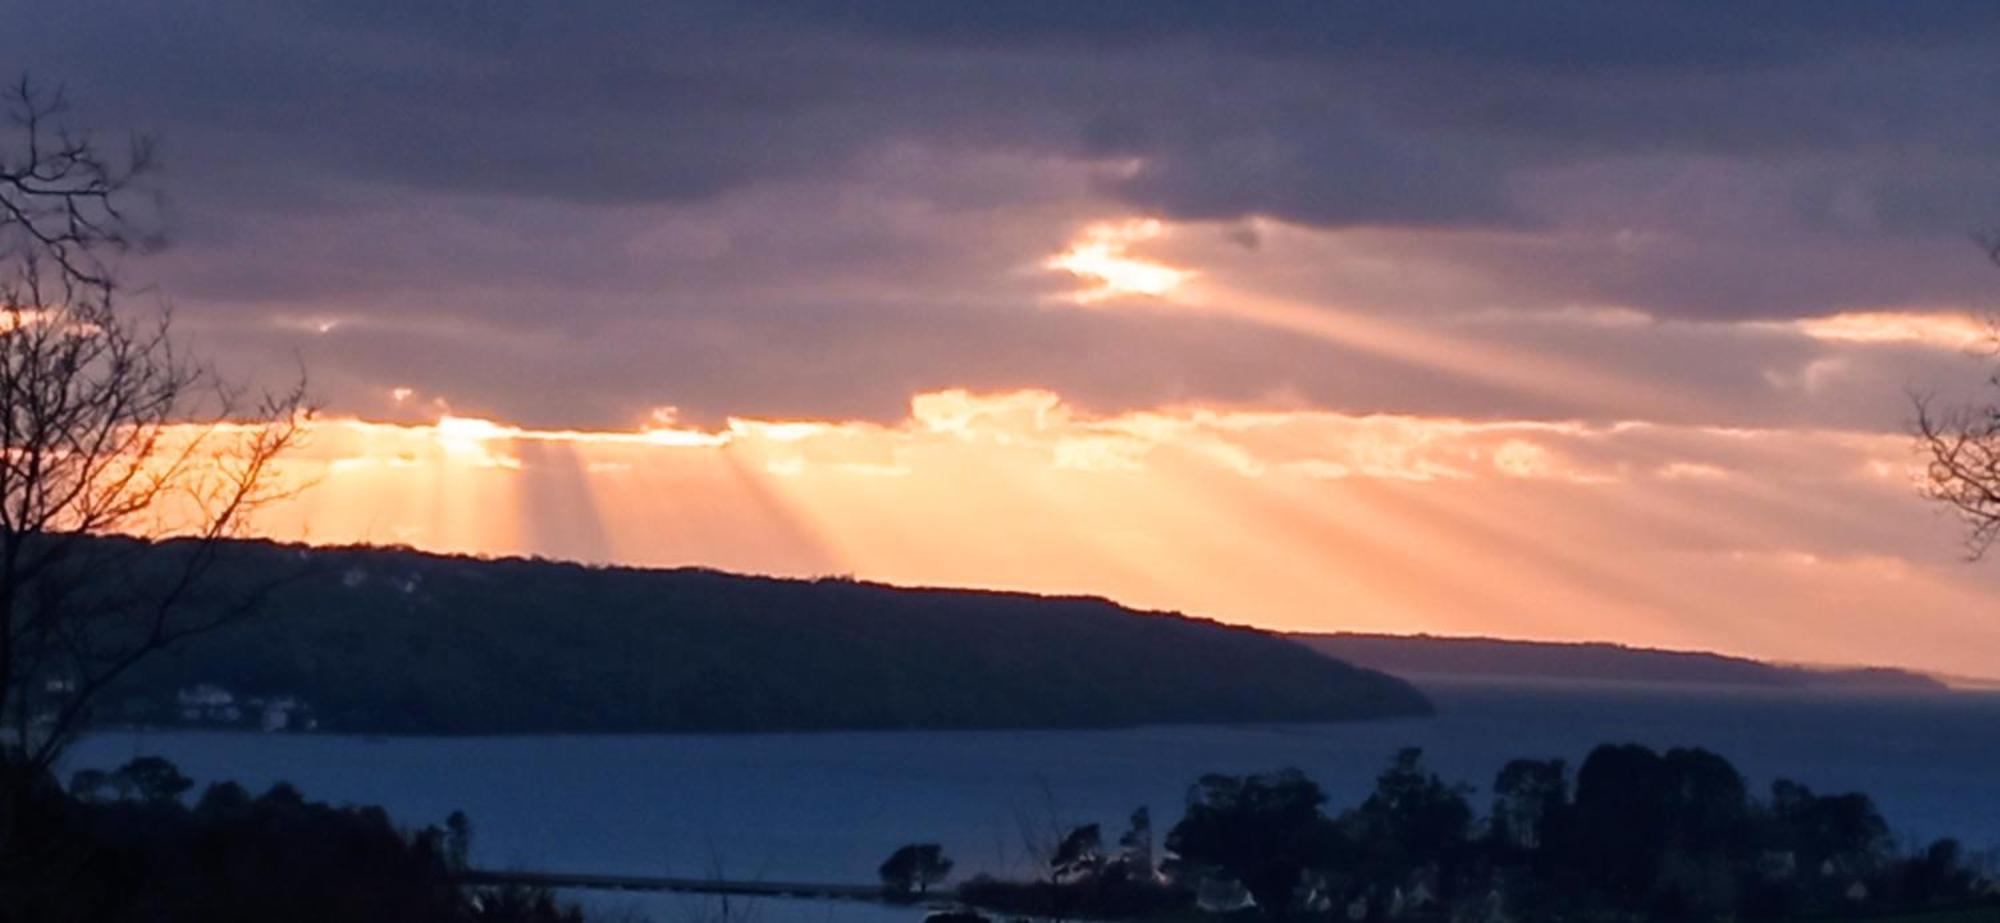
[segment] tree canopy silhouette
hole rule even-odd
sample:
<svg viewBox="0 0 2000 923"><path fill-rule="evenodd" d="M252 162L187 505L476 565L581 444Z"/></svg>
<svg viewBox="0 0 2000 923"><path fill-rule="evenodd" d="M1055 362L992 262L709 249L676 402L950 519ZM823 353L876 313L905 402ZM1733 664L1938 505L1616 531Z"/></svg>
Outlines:
<svg viewBox="0 0 2000 923"><path fill-rule="evenodd" d="M1320 786L1294 768L1244 776L1206 775L1191 789L1183 818L1170 832L1161 876L1120 861L1080 863L1057 879L1015 884L979 877L958 889L959 900L998 912L1056 918L1176 917L1196 908L1233 913L1247 890L1259 913L1272 918L1375 920L1773 920L1834 918L1944 908L1989 912L1999 905L1972 857L1954 840L1898 843L1866 794L1818 795L1799 783L1779 779L1766 799L1755 798L1727 759L1700 748L1653 749L1639 744L1606 744L1588 753L1572 786L1563 760L1517 759L1505 764L1494 780L1493 813L1477 818L1463 788L1429 771L1415 748L1398 751L1363 802L1337 815L1328 813ZM1092 824L1073 828L1064 856L1092 856L1101 829Z"/></svg>
<svg viewBox="0 0 2000 923"><path fill-rule="evenodd" d="M944 855L940 845L933 843L907 844L896 850L877 870L886 891L896 895L920 895L947 879L954 863Z"/></svg>
<svg viewBox="0 0 2000 923"><path fill-rule="evenodd" d="M1288 912L1305 870L1325 866L1334 849L1337 833L1331 821L1320 811L1327 798L1319 785L1294 768L1269 774L1238 777L1219 775L1204 776L1190 792L1184 817L1168 834L1165 847L1186 863L1237 880L1267 914L1277 916Z"/></svg>
<svg viewBox="0 0 2000 923"><path fill-rule="evenodd" d="M579 909L560 907L547 891L467 887L454 854L453 832L470 829L460 813L444 827L399 827L378 807L338 806L315 802L283 782L257 796L231 781L209 785L190 807L183 798L192 783L175 765L157 756L139 756L116 770L79 770L77 779L102 790L62 792L46 776L32 789L19 820L37 849L19 851L0 864L0 921L57 920L81 923L213 923L217 921L282 921L310 923L583 923Z"/></svg>

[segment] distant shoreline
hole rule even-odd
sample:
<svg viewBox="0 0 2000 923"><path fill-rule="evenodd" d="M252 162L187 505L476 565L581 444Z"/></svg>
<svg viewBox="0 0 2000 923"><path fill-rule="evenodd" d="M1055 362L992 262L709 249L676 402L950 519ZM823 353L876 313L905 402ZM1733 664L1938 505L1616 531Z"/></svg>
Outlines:
<svg viewBox="0 0 2000 923"><path fill-rule="evenodd" d="M860 736L893 737L906 734L978 736L1000 734L1084 735L1171 730L1228 729L1282 732L1436 720L1438 713L1329 721L1160 722L1110 726L900 727L721 731L550 731L503 733L402 732L370 733L338 730L263 732L252 728L203 725L108 725L92 728L87 735L112 737L163 734L253 738L299 738L381 745L409 741L499 741L561 738L606 740L669 737L697 740L726 740ZM1449 674L1415 674L1402 677L1426 692L1448 693L1454 690L1517 690L1525 692L1626 694L1688 699L1742 697L1809 702L1868 701L1953 703L2000 698L2000 688L1891 689L1829 686L1769 687L1707 683ZM1440 705L1440 712L1449 711L1448 702Z"/></svg>
<svg viewBox="0 0 2000 923"><path fill-rule="evenodd" d="M1855 667L1784 664L1710 652L1633 647L1609 642L1549 642L1480 637L1362 633L1295 633L1289 637L1317 652L1363 667L1414 680L1451 677L1680 686L1714 686L1727 688L1863 690L1936 693L1965 687L2000 688L2000 683L1950 679L1903 668L1861 666Z"/></svg>
<svg viewBox="0 0 2000 923"><path fill-rule="evenodd" d="M1625 679L1594 677L1555 677L1500 674L1404 673L1397 675L1426 691L1455 688L1513 688L1579 692L1593 690L1671 695L1757 695L1778 698L1849 699L1943 699L2000 696L2000 686L1954 686L1947 684L1921 688L1880 687L1821 684L1792 686L1737 684L1718 682Z"/></svg>
<svg viewBox="0 0 2000 923"><path fill-rule="evenodd" d="M1058 725L857 727L794 729L709 730L605 730L494 732L401 731L367 732L337 729L302 731L261 731L255 728L209 725L100 725L89 728L85 735L139 735L161 733L271 738L344 739L367 743L383 743L401 740L510 740L548 738L600 738L605 739L666 737L721 739L919 734L928 735L974 735L1028 733L1071 734L1095 734L1170 729L1267 729L1332 728L1403 721L1427 721L1436 717L1435 713L1299 721L1169 721L1114 725Z"/></svg>

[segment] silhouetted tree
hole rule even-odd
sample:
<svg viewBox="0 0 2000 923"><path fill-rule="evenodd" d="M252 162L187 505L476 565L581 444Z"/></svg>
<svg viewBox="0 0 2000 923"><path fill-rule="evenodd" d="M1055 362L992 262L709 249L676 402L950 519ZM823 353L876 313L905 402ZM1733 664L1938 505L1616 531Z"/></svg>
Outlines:
<svg viewBox="0 0 2000 923"><path fill-rule="evenodd" d="M1726 760L1699 748L1675 748L1661 755L1641 745L1603 745L1590 752L1578 774L1575 799L1565 831L1563 866L1580 876L1579 886L1621 908L1677 915L1709 913L1735 903L1734 888L1752 860L1749 806L1743 779Z"/></svg>
<svg viewBox="0 0 2000 923"><path fill-rule="evenodd" d="M1244 887L1266 915L1279 916L1289 911L1304 871L1324 864L1332 854L1338 832L1321 810L1326 798L1319 786L1294 768L1269 774L1244 776L1211 775L1203 777L1189 793L1185 816L1168 834L1165 847L1186 864L1234 880Z"/></svg>
<svg viewBox="0 0 2000 923"><path fill-rule="evenodd" d="M1156 873L1154 853L1154 837L1149 808L1142 806L1132 812L1128 822L1128 829L1119 839L1120 852L1116 860L1121 876L1127 879L1151 883Z"/></svg>
<svg viewBox="0 0 2000 923"><path fill-rule="evenodd" d="M1580 885L1594 892L1610 896L1621 905L1634 904L1650 889L1669 822L1665 801L1660 798L1661 758L1651 749L1634 744L1597 746L1585 759L1578 772L1565 858L1567 869L1581 879Z"/></svg>
<svg viewBox="0 0 2000 923"><path fill-rule="evenodd" d="M1571 882L1556 881L1564 872L1564 828L1569 812L1569 780L1564 760L1514 759L1505 764L1495 778L1488 836L1494 881L1504 892L1513 909L1531 919L1561 907Z"/></svg>
<svg viewBox="0 0 2000 923"><path fill-rule="evenodd" d="M110 783L118 790L142 802L153 803L178 801L180 795L193 786L193 781L181 773L176 765L161 757L155 756L141 756L133 759L110 775Z"/></svg>
<svg viewBox="0 0 2000 923"><path fill-rule="evenodd" d="M1399 894L1406 900L1422 900L1416 896L1429 891L1433 900L1450 900L1465 859L1473 814L1462 787L1451 785L1423 767L1421 749L1405 748L1394 756L1389 767L1378 776L1375 789L1361 805L1341 817L1341 825L1350 848L1347 863L1373 898L1392 900Z"/></svg>
<svg viewBox="0 0 2000 923"><path fill-rule="evenodd" d="M1092 823L1073 828L1061 838L1048 863L1052 879L1058 883L1092 877L1100 873L1105 863L1100 825Z"/></svg>
<svg viewBox="0 0 2000 923"><path fill-rule="evenodd" d="M1493 790L1494 798L1491 816L1491 833L1495 841L1503 847L1528 850L1538 849L1552 832L1568 802L1568 782L1566 766L1563 760L1514 759L1507 763L1496 776Z"/></svg>
<svg viewBox="0 0 2000 923"><path fill-rule="evenodd" d="M469 860L472 832L470 820L463 811L455 810L447 817L445 830L444 849L447 865L455 871L463 871L469 868Z"/></svg>
<svg viewBox="0 0 2000 923"><path fill-rule="evenodd" d="M1818 795L1802 783L1781 779L1773 783L1769 813L1777 828L1771 838L1772 846L1792 854L1794 863L1810 875L1829 878L1838 873L1853 875L1871 871L1886 862L1891 846L1889 827L1870 797L1861 793Z"/></svg>
<svg viewBox="0 0 2000 923"><path fill-rule="evenodd" d="M1746 785L1737 770L1724 758L1701 748L1674 748L1663 755L1663 798L1670 823L1665 851L1654 887L1656 906L1668 911L1698 915L1720 914L1735 905L1737 884L1751 861L1750 812Z"/></svg>
<svg viewBox="0 0 2000 923"><path fill-rule="evenodd" d="M161 648L239 618L255 608L258 592L194 608L216 542L236 532L251 511L281 494L270 466L295 439L304 415L300 389L248 399L177 350L167 315L136 320L121 309L112 258L143 240L136 180L152 168L151 146L140 140L119 156L64 124L64 99L22 80L7 98L11 123L0 130L0 717L11 739L0 754L0 777L7 803L0 805L0 851L8 848L12 813L30 785L54 764L105 687ZM90 535L112 532L182 538L175 552L134 564L135 543L90 541Z"/></svg>
<svg viewBox="0 0 2000 923"><path fill-rule="evenodd" d="M886 891L898 895L923 894L949 876L954 863L944 856L941 846L935 843L907 844L896 850L877 870Z"/></svg>

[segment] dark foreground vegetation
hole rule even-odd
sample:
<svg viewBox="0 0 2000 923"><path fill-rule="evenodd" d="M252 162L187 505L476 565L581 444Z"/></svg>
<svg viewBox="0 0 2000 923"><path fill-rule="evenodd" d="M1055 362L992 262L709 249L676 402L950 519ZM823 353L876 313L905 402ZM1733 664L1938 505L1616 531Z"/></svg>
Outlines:
<svg viewBox="0 0 2000 923"><path fill-rule="evenodd" d="M1777 781L1765 797L1754 797L1731 763L1706 750L1607 745L1595 749L1572 776L1562 760L1514 760L1498 772L1487 812L1475 811L1471 789L1446 782L1425 768L1416 749L1398 754L1364 802L1332 814L1318 785L1294 769L1247 777L1207 776L1191 789L1183 818L1164 837L1163 861L1155 862L1150 820L1142 810L1112 846L1096 824L1075 827L1045 844L1046 875L1033 883L974 878L956 891L961 902L991 913L1059 918L1131 918L1187 915L1197 909L1278 918L1347 920L1566 921L1854 919L1939 912L2000 920L2000 890L1956 841L1902 845L1865 793L1818 794L1793 781ZM950 867L940 853L926 863L884 864L884 884L893 893L914 893L912 869Z"/></svg>
<svg viewBox="0 0 2000 923"><path fill-rule="evenodd" d="M1402 680L1341 664L1273 634L1175 615L1134 612L1103 600L986 592L903 589L844 580L785 580L694 570L606 568L532 560L483 560L386 549L308 549L250 542L221 544L210 581L255 583L273 573L300 574L271 592L259 616L175 647L144 663L96 709L98 723L182 723L190 689L227 690L237 701L298 702L322 730L376 733L708 732L898 728L1098 727L1161 723L1328 721L1429 713L1427 699ZM203 707L200 719L256 720L255 709Z"/></svg>
<svg viewBox="0 0 2000 923"><path fill-rule="evenodd" d="M470 831L464 817L456 814L445 826L403 832L377 807L337 807L310 801L284 783L256 796L233 783L213 784L187 804L192 785L170 762L145 756L113 771L79 771L67 793L46 775L20 788L26 799L12 806L0 805L0 921L59 921L77 923L582 923L578 911L558 908L545 892L464 889L457 881Z"/></svg>
<svg viewBox="0 0 2000 923"><path fill-rule="evenodd" d="M914 843L891 854L879 869L886 898L915 901L948 894L967 907L948 919L976 923L981 913L1047 919L1190 919L1203 916L1336 921L1461 921L1980 920L2000 918L2000 896L1986 859L1968 855L1953 840L1901 844L1865 793L1821 794L1782 779L1757 798L1729 762L1706 750L1607 745L1592 751L1573 775L1561 760L1515 759L1498 772L1487 811L1476 811L1470 790L1427 771L1417 749L1397 754L1363 802L1335 814L1317 784L1294 769L1249 776L1206 775L1191 788L1181 819L1158 839L1148 810L1136 810L1116 837L1096 823L1051 830L1040 846L1043 875L1027 883L978 877L944 892L954 864L939 844ZM59 920L83 923L222 923L283 920L304 923L582 923L577 909L559 907L546 892L467 887L471 822L456 812L440 826L399 830L379 808L316 804L283 783L257 796L232 783L214 784L195 797L192 782L162 758L143 756L113 770L78 770L66 790L45 774L20 787L26 798L0 807L0 921Z"/></svg>

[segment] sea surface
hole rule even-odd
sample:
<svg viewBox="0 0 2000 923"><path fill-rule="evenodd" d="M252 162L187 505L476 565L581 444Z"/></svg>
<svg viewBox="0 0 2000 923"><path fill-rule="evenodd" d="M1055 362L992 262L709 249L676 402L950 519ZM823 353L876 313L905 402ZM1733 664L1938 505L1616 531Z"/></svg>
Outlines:
<svg viewBox="0 0 2000 923"><path fill-rule="evenodd" d="M1113 838L1136 807L1149 807L1160 836L1177 820L1188 786L1205 772L1241 773L1297 766L1322 783L1335 810L1359 801L1397 748L1417 745L1440 774L1475 787L1482 808L1494 773L1512 757L1563 757L1575 763L1602 741L1706 747L1727 756L1761 792L1774 778L1791 777L1821 791L1861 790L1873 795L1897 834L1910 842L1955 835L1973 850L2000 848L2000 693L1873 694L1557 684L1430 683L1437 717L1323 725L1170 726L1088 731L915 731L794 734L397 738L178 731L104 733L78 743L67 766L109 768L139 754L165 755L202 783L232 778L257 791L285 779L316 800L384 805L399 823L422 827L462 808L474 821L473 860L480 867L819 882L871 882L878 863L904 842L938 842L957 860L959 873L1026 874L1029 848L1067 825L1099 821ZM591 906L647 913L662 921L754 919L870 923L885 917L866 905L777 901L722 906L718 900L592 897Z"/></svg>

